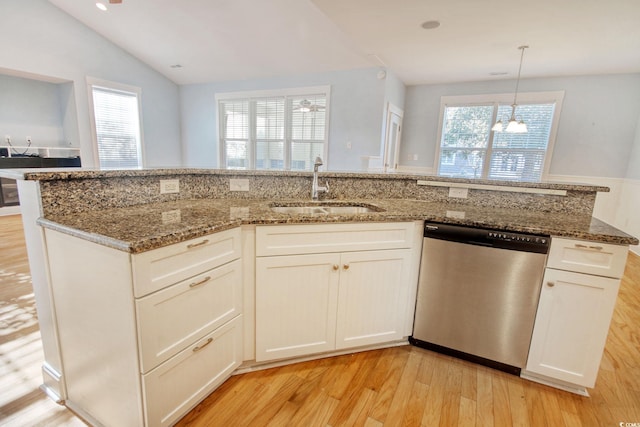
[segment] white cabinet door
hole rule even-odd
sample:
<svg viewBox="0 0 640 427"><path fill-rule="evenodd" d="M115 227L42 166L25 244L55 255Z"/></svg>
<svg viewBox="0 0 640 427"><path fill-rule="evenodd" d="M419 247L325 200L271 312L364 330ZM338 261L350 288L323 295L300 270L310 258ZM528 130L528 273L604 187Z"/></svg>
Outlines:
<svg viewBox="0 0 640 427"><path fill-rule="evenodd" d="M545 274L532 339L527 366L527 371L585 387L594 387L619 287L619 280L597 276L557 270L548 268Z"/></svg>
<svg viewBox="0 0 640 427"><path fill-rule="evenodd" d="M409 265L411 261L409 250L389 250L385 251L342 253L337 319L336 348L341 349L392 341L402 338L410 279Z"/></svg>
<svg viewBox="0 0 640 427"><path fill-rule="evenodd" d="M262 257L256 259L256 361L262 361L279 359L332 350L335 345L335 335L340 256L336 254L320 254L316 255L282 256L278 257Z"/></svg>

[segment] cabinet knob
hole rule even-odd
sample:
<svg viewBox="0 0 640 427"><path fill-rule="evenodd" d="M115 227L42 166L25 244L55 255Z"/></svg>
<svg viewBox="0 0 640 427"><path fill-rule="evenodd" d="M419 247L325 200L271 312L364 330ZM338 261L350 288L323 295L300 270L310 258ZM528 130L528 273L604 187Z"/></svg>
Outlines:
<svg viewBox="0 0 640 427"><path fill-rule="evenodd" d="M347 264L345 264L344 266L343 264L343 269L346 270L347 270L351 267Z"/></svg>
<svg viewBox="0 0 640 427"><path fill-rule="evenodd" d="M555 285L555 283L550 281L551 282L547 282L547 286L550 287L554 287Z"/></svg>
<svg viewBox="0 0 640 427"><path fill-rule="evenodd" d="M335 264L333 266L333 270L335 271L339 270L339 265Z"/></svg>

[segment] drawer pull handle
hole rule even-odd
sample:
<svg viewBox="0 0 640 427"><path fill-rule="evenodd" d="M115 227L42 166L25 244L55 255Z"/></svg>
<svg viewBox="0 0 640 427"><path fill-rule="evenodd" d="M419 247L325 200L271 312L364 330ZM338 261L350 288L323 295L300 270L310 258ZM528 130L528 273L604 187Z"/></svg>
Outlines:
<svg viewBox="0 0 640 427"><path fill-rule="evenodd" d="M550 287L554 287L555 285L555 283L550 281L548 283L547 281L547 286Z"/></svg>
<svg viewBox="0 0 640 427"><path fill-rule="evenodd" d="M192 283L188 286L191 288L194 288L202 285L211 280L211 278L212 277L208 276L197 282Z"/></svg>
<svg viewBox="0 0 640 427"><path fill-rule="evenodd" d="M343 264L343 269L346 270L347 270L351 267L350 266L349 264L345 264L344 266Z"/></svg>
<svg viewBox="0 0 640 427"><path fill-rule="evenodd" d="M198 243L194 243L187 245L187 249L190 249L195 248L206 244L210 241L207 239L204 240Z"/></svg>
<svg viewBox="0 0 640 427"><path fill-rule="evenodd" d="M209 338L208 338L206 342L203 344L194 348L193 347L193 352L196 352L201 350L208 345L213 341L213 338L211 337Z"/></svg>
<svg viewBox="0 0 640 427"><path fill-rule="evenodd" d="M339 265L335 264L334 264L332 268L333 268L334 272L335 271L339 270Z"/></svg>
<svg viewBox="0 0 640 427"><path fill-rule="evenodd" d="M600 251L604 249L602 246L591 246L580 244L575 244L575 247L585 249L591 249Z"/></svg>

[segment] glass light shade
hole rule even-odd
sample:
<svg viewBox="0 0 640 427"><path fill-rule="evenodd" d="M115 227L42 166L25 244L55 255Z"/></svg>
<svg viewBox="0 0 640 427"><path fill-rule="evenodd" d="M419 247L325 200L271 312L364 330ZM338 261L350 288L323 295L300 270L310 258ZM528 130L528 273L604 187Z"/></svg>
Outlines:
<svg viewBox="0 0 640 427"><path fill-rule="evenodd" d="M513 119L509 121L509 122L506 129L506 132L513 133L527 133L528 130L526 124L522 121L519 122Z"/></svg>
<svg viewBox="0 0 640 427"><path fill-rule="evenodd" d="M503 125L502 120L498 120L491 129L491 131L498 132L502 132L503 130Z"/></svg>

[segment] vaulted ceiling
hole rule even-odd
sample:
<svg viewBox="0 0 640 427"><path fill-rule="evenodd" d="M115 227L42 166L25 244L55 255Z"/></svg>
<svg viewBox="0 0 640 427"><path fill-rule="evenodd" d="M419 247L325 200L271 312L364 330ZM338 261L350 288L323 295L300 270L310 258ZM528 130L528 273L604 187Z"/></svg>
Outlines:
<svg viewBox="0 0 640 427"><path fill-rule="evenodd" d="M48 0L178 84L263 78L369 67L389 68L407 85L514 78L517 73L520 56L518 46L527 44L522 72L523 78L533 77L640 72L640 0L397 0L123 0L121 4L110 4L105 0L106 11L98 10L95 0ZM424 29L421 25L427 21L438 21L438 28Z"/></svg>

